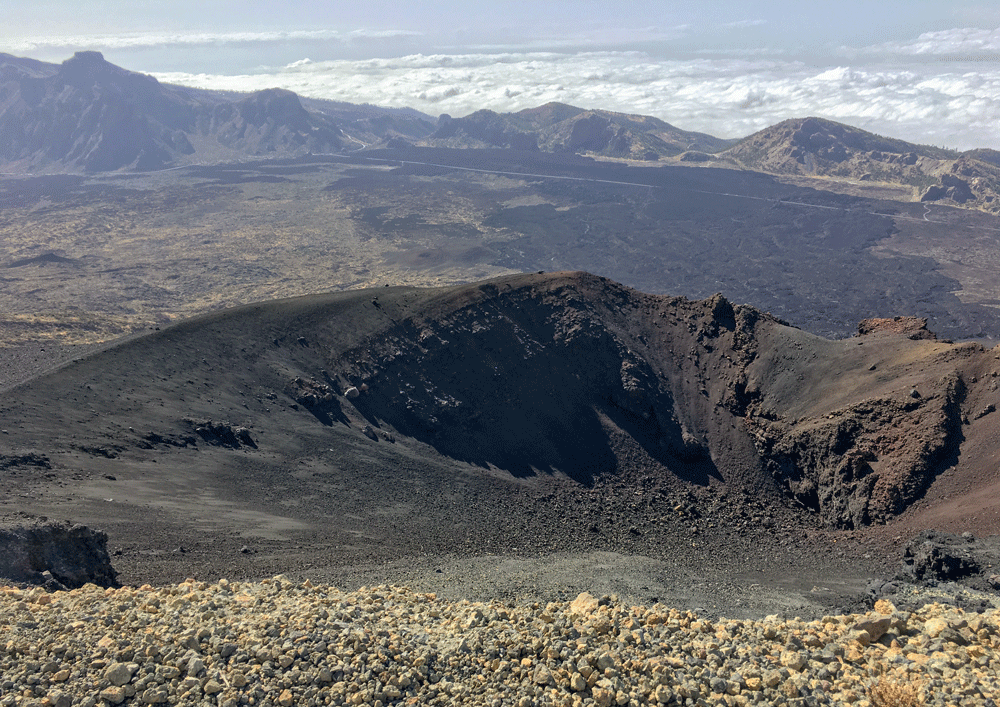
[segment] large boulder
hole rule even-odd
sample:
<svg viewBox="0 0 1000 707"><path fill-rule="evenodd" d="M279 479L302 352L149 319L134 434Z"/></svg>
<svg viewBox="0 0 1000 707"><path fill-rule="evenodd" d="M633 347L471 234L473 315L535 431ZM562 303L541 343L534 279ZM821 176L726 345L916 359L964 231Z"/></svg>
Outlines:
<svg viewBox="0 0 1000 707"><path fill-rule="evenodd" d="M967 577L981 571L980 563L973 553L968 540L952 534L932 531L924 531L908 543L904 551L902 575L920 581L932 580L939 581L951 581Z"/></svg>
<svg viewBox="0 0 1000 707"><path fill-rule="evenodd" d="M88 583L106 587L118 586L117 574L112 566L107 547L107 535L79 524L49 522L0 527L0 577L10 581L47 585L54 588L76 588Z"/></svg>

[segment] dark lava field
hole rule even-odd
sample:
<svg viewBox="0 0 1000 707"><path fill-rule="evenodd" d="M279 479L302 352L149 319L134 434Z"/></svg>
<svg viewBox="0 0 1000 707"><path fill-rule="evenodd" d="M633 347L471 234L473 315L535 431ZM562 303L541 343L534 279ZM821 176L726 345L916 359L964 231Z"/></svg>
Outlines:
<svg viewBox="0 0 1000 707"><path fill-rule="evenodd" d="M0 223L6 240L0 268L0 336L9 346L35 342L89 344L208 311L280 297L388 284L441 286L527 271L585 270L650 293L701 298L720 292L733 302L749 304L819 335L838 338L853 334L861 318L907 315L929 318L931 330L951 339L1000 337L996 217L981 212L938 205L870 199L786 184L771 176L727 169L627 165L575 156L495 150L406 149L193 167L156 173L0 179Z"/></svg>

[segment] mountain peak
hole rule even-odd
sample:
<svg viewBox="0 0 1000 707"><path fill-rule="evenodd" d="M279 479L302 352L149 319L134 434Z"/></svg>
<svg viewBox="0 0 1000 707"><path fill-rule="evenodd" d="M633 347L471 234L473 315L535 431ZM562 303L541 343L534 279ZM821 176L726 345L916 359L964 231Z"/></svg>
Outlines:
<svg viewBox="0 0 1000 707"><path fill-rule="evenodd" d="M101 52L92 50L77 51L71 58L64 61L63 66L74 63L79 64L91 63L92 64L107 64Z"/></svg>
<svg viewBox="0 0 1000 707"><path fill-rule="evenodd" d="M287 124L301 130L309 132L308 119L308 113L302 105L297 94L289 90L280 88L270 88L255 92L239 101L239 111L244 120L255 125L261 125L269 120L279 124Z"/></svg>
<svg viewBox="0 0 1000 707"><path fill-rule="evenodd" d="M62 63L58 70L58 76L66 84L81 87L98 83L126 88L132 91L159 85L154 77L129 71L106 61L101 52L95 51L80 51Z"/></svg>
<svg viewBox="0 0 1000 707"><path fill-rule="evenodd" d="M62 62L60 72L66 76L88 76L93 77L94 74L106 72L114 66L105 60L102 53L98 51L80 51L75 53L72 57Z"/></svg>

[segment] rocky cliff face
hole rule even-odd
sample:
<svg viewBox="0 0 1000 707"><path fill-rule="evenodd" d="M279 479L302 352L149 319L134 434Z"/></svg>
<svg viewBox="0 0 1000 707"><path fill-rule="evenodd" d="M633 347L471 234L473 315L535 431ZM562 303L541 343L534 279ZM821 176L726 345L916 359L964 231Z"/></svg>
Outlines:
<svg viewBox="0 0 1000 707"><path fill-rule="evenodd" d="M193 128L198 105L181 92L161 85L154 78L126 71L106 62L98 52L81 52L47 73L19 71L8 65L0 91L0 160L27 168L61 164L92 172L124 168L153 169L194 151L185 134Z"/></svg>
<svg viewBox="0 0 1000 707"><path fill-rule="evenodd" d="M895 396L868 399L834 411L823 417L803 420L773 419L766 409L754 405L747 411L746 424L773 477L802 505L820 512L829 524L843 528L853 528L887 520L901 512L924 492L934 477L953 462L962 438L961 404L965 392L960 378L954 376L930 392L920 393L914 389L908 399Z"/></svg>

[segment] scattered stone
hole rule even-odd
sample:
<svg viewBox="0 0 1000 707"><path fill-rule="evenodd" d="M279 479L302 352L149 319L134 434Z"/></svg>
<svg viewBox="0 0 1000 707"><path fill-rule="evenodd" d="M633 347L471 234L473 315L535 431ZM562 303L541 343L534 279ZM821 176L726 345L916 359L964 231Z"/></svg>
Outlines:
<svg viewBox="0 0 1000 707"><path fill-rule="evenodd" d="M105 670L104 676L113 686L121 686L126 684L131 681L132 677L139 668L138 664L132 663L114 663Z"/></svg>
<svg viewBox="0 0 1000 707"><path fill-rule="evenodd" d="M434 595L386 585L349 593L279 577L257 583L189 581L175 586L105 589L91 585L49 596L39 589L0 588L0 622L9 627L0 650L4 664L1 704L36 704L25 700L3 701L7 695L44 695L50 707L97 707L96 697L106 704L211 704L226 707L261 704L408 705L690 705L843 704L860 704L875 675L904 684L933 685L923 704L989 707L1000 689L1000 664L994 659L1000 639L1000 609L971 614L950 606L929 603L910 615L883 601L878 608L892 613L829 617L810 622L773 616L761 621L706 620L695 613L662 607L633 607L583 593L571 602L526 605L440 601ZM42 679L54 684L59 675L59 690L36 691Z"/></svg>
<svg viewBox="0 0 1000 707"><path fill-rule="evenodd" d="M355 399L360 396L360 392L357 387L351 386L346 389L344 393L345 397L349 399Z"/></svg>

